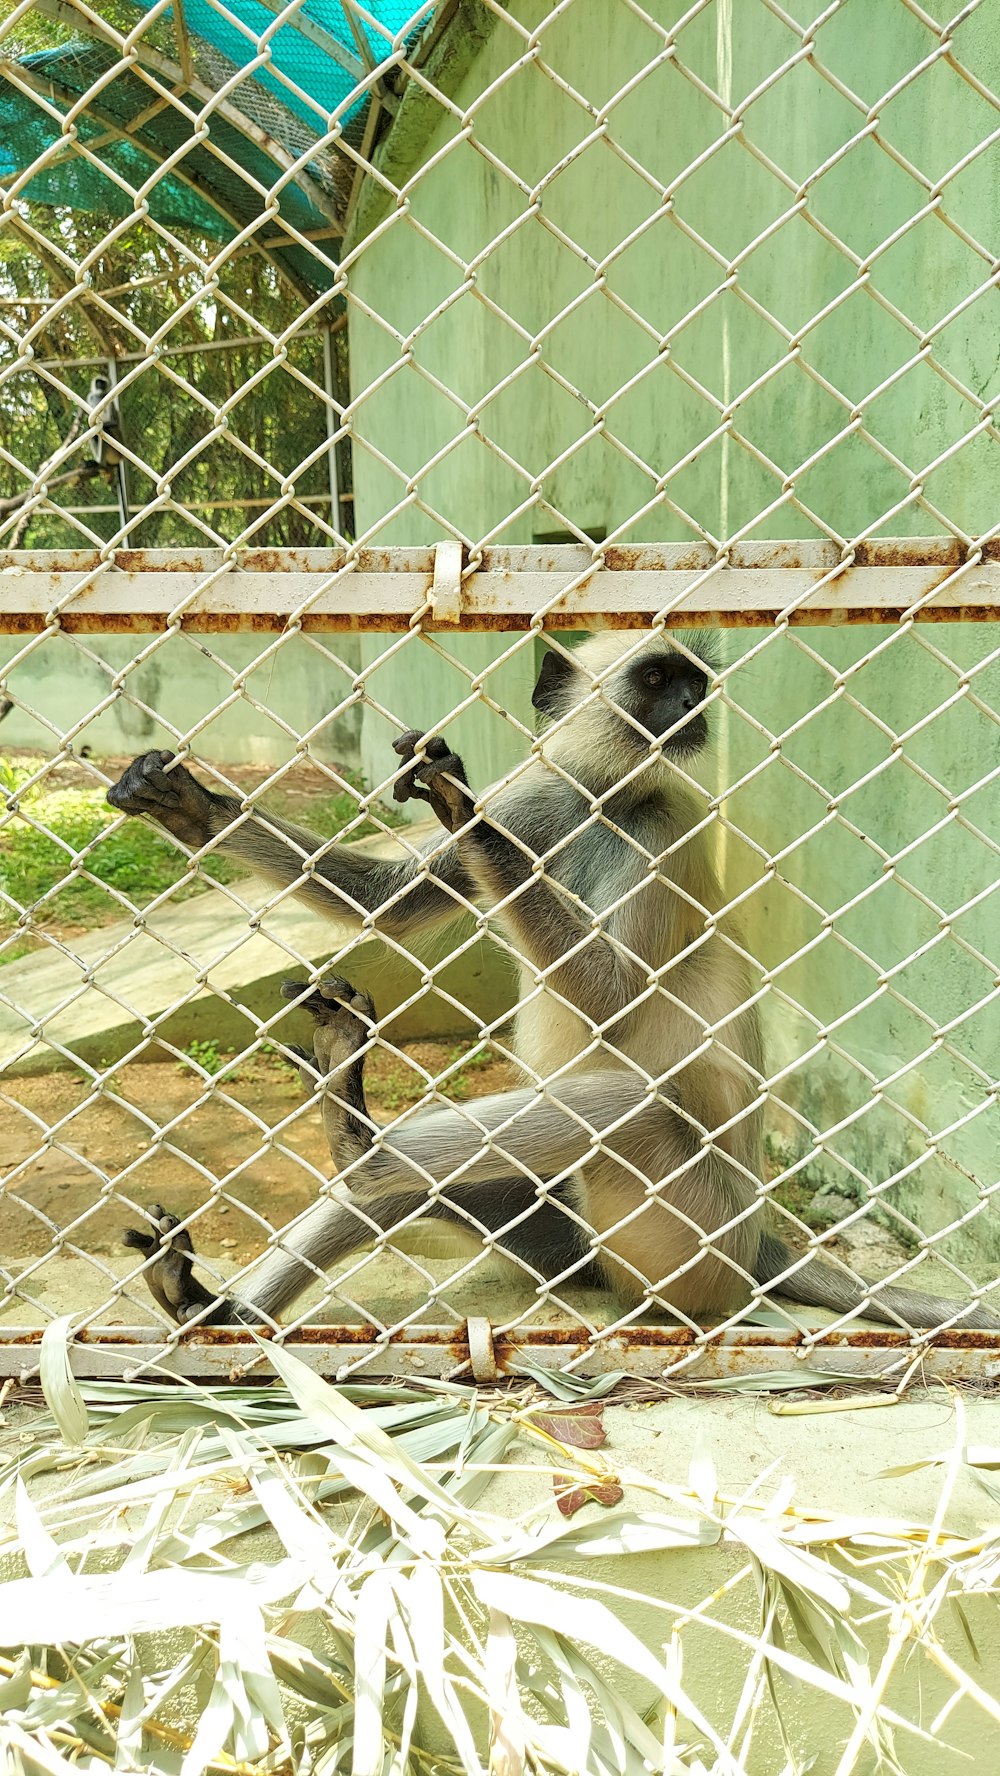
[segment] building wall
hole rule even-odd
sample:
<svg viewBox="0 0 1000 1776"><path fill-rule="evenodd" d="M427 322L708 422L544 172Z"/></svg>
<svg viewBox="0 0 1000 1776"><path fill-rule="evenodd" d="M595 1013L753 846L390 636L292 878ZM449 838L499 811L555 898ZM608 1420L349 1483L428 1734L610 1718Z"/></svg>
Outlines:
<svg viewBox="0 0 1000 1776"><path fill-rule="evenodd" d="M177 744L177 733L190 739L193 754L214 762L276 764L294 756L298 735L315 731L309 747L317 757L360 772L360 715L357 703L349 701L361 660L357 637L289 637L272 656L263 655L259 636L200 636L174 635L153 645L154 636L68 636L49 633L41 646L25 651L23 642L0 638L0 677L16 704L0 729L0 747L29 747L52 751L57 734L71 732L73 747L89 746L95 756L126 755Z"/></svg>
<svg viewBox="0 0 1000 1776"><path fill-rule="evenodd" d="M538 62L508 74L546 8L517 0L489 37L410 174L408 204L371 236L350 269L352 292L387 324L351 308L358 528L390 543L434 540L448 524L467 538L515 542L573 527L632 542L745 533L759 539L986 532L996 521L996 442L976 425L996 385L998 297L994 287L964 308L1000 252L1000 150L992 145L937 191L936 183L996 127L992 108L943 60L904 83L936 41L899 0L843 8L818 29L814 52L841 90L805 61L768 83L799 42L767 8L720 1L681 29L673 49L620 0L578 0L541 33ZM807 1159L806 1180L853 1194L913 1166L891 1203L926 1229L973 1210L998 1177L998 1117L985 1089L996 1074L995 897L1000 820L988 778L1000 762L995 628L930 625L905 632L871 627L725 635L727 710L719 721L720 845L736 886L758 885L744 904L749 945L767 970L763 1004L775 1069L774 1157ZM447 643L462 672L427 642L407 642L378 673L381 699L410 723L440 716L507 647L502 637ZM1000 38L985 7L956 28L952 54L995 89L1000 85ZM482 779L517 753L520 736L466 715L458 733ZM1000 1257L1000 1213L988 1206L948 1248L972 1264ZM747 102L736 137L717 147L725 122L700 84ZM526 723L529 664L508 668L503 700ZM366 717L361 748L370 774L388 736ZM464 116L473 135L435 161ZM466 276L462 269L502 233L505 238Z"/></svg>

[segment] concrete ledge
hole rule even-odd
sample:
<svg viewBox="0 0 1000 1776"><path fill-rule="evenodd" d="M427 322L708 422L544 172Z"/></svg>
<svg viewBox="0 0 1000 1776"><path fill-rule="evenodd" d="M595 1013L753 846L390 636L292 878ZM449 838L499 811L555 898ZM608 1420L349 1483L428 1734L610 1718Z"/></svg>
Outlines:
<svg viewBox="0 0 1000 1776"><path fill-rule="evenodd" d="M424 967L407 961L379 939L359 939L350 923L327 920L290 899L263 915L259 926L221 889L198 898L113 923L67 944L0 967L0 1073L38 1075L80 1060L99 1066L133 1056L146 1037L148 1058L162 1058L157 1040L184 1049L194 1040L211 1040L239 1052L281 1011L280 981L355 944L344 963L350 978L372 994L389 1040L474 1036L481 1023L500 1016L514 1001L514 975L502 950L481 939L444 966L414 1005L393 1015L419 988L428 968L440 963L455 946L455 927L443 936ZM382 856L402 855L398 842L381 838L355 847ZM253 904L254 888L244 881L235 890ZM421 829L409 828L407 837L419 840Z"/></svg>

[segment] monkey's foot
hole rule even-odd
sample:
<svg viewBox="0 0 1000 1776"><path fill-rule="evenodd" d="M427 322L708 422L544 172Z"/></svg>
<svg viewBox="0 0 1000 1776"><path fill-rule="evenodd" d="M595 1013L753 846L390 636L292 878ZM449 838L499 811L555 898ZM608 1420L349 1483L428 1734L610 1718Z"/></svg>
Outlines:
<svg viewBox="0 0 1000 1776"><path fill-rule="evenodd" d="M119 780L107 792L107 802L117 811L134 816L147 816L154 819L175 837L194 848L204 844L212 835L211 816L217 799L200 784L183 765L174 764L173 769L167 769L176 756L171 752L158 750L139 755L126 769Z"/></svg>
<svg viewBox="0 0 1000 1776"><path fill-rule="evenodd" d="M419 798L430 803L433 812L448 832L455 832L469 821L474 809L474 798L468 786L464 766L459 756L450 751L445 741L440 736L428 737L415 730L404 733L393 745L393 749L409 768L398 777L393 788L394 799L400 803Z"/></svg>
<svg viewBox="0 0 1000 1776"><path fill-rule="evenodd" d="M313 1057L300 1054L311 1074L303 1070L301 1075L305 1089L311 1090L317 1073L327 1075L350 1059L367 1044L376 1015L373 1000L344 978L330 975L324 978L302 1003L302 1008L312 1016L315 1022ZM282 998L297 1001L306 990L306 982L287 980L281 987Z"/></svg>
<svg viewBox="0 0 1000 1776"><path fill-rule="evenodd" d="M207 1309L211 1309L199 1322L205 1324L239 1324L245 1317L235 1303L204 1288L193 1275L194 1249L187 1229L179 1229L178 1219L159 1205L151 1205L149 1213L154 1232L130 1228L123 1233L124 1245L144 1252L155 1260L144 1272L151 1293L161 1308L180 1325L184 1325Z"/></svg>

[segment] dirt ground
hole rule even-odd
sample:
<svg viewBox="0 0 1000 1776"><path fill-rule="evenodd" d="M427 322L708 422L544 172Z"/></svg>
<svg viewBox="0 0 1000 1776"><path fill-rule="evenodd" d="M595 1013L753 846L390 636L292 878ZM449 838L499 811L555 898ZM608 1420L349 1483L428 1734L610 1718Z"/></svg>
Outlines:
<svg viewBox="0 0 1000 1776"><path fill-rule="evenodd" d="M184 1218L195 1212L191 1237L217 1278L251 1261L265 1249L271 1229L282 1227L307 1208L332 1168L318 1112L303 1095L295 1069L275 1051L239 1061L202 1053L205 1064L222 1068L207 1079L188 1061L122 1066L99 1093L79 1074L64 1071L0 1085L0 1269L23 1280L4 1317L43 1323L48 1314L97 1306L136 1263L120 1242L124 1228L141 1224L141 1210L158 1201ZM498 1258L481 1255L472 1265L441 1226L425 1222L396 1237L391 1251L365 1262L353 1259L332 1274L350 1276L351 1286L336 1289L335 1319L375 1318L387 1324L415 1312L439 1322L443 1305L452 1315L486 1311L563 1318L556 1304L539 1305L531 1277ZM459 1101L506 1088L510 1070L501 1059L444 1043L416 1042L395 1051L376 1049L365 1068L369 1106L377 1120L386 1121L423 1095L428 1076L439 1081L442 1094ZM830 1248L871 1276L885 1273L901 1256L897 1241L867 1221ZM598 1325L614 1317L609 1298L598 1290L572 1288L565 1299ZM133 1324L148 1317L146 1287L137 1285L110 1312L110 1323ZM318 1285L305 1298L319 1302L325 1291Z"/></svg>
<svg viewBox="0 0 1000 1776"><path fill-rule="evenodd" d="M0 1256L16 1261L40 1256L50 1249L54 1229L72 1229L74 1243L91 1251L116 1252L123 1228L136 1220L132 1206L158 1202L184 1216L203 1202L194 1237L203 1254L245 1262L264 1248L269 1227L282 1226L306 1207L316 1192L317 1175L328 1176L332 1167L318 1114L304 1098L295 1070L276 1053L238 1062L205 1080L193 1065L178 1062L124 1065L98 1096L80 1074L65 1072L9 1081L0 1091L0 1192L3 1196ZM448 1075L442 1090L459 1099L502 1089L510 1078L503 1062L476 1056L470 1063L458 1046L418 1041L398 1052L375 1051L365 1072L371 1112L383 1122L420 1097L426 1075Z"/></svg>

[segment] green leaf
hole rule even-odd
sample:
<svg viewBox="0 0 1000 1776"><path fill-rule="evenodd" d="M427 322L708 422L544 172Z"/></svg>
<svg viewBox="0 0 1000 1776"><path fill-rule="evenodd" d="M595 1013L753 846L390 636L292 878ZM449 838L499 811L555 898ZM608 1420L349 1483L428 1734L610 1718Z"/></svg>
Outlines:
<svg viewBox="0 0 1000 1776"><path fill-rule="evenodd" d="M83 1442L88 1432L88 1416L83 1396L71 1369L68 1334L74 1315L64 1315L50 1322L42 1336L40 1359L40 1382L45 1399L65 1443L73 1447Z"/></svg>

